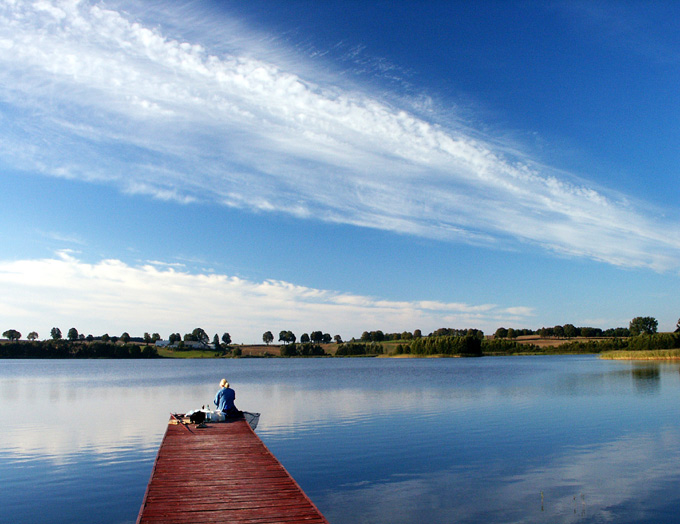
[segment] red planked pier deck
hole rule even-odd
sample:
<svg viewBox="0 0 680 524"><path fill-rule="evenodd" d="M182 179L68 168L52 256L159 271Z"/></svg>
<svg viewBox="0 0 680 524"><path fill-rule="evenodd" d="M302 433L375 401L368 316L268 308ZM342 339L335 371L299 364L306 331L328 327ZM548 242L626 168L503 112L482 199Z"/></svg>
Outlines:
<svg viewBox="0 0 680 524"><path fill-rule="evenodd" d="M244 419L223 423L208 423L204 429L192 424L169 424L159 449L138 517L137 524L166 523L233 523L238 524L293 523L328 524L328 522L295 481L254 432Z"/></svg>

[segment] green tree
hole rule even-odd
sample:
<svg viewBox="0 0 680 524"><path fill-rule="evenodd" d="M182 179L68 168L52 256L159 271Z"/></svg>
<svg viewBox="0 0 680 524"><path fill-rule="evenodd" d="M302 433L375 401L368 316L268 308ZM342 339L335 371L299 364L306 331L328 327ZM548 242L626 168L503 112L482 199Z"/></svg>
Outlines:
<svg viewBox="0 0 680 524"><path fill-rule="evenodd" d="M680 333L680 319L679 319L676 325L676 329L675 331L676 333Z"/></svg>
<svg viewBox="0 0 680 524"><path fill-rule="evenodd" d="M292 331L281 331L279 334L279 341L283 341L285 343L283 344L295 343L296 339L296 337Z"/></svg>
<svg viewBox="0 0 680 524"><path fill-rule="evenodd" d="M320 331L313 331L310 336L311 341L316 344L320 343L322 341L323 337L323 333Z"/></svg>
<svg viewBox="0 0 680 524"><path fill-rule="evenodd" d="M121 335L120 340L125 344L127 344L130 340L131 337L130 336L127 332L125 332Z"/></svg>
<svg viewBox="0 0 680 524"><path fill-rule="evenodd" d="M150 344L151 342L151 335L147 332L145 332L143 336L143 339L146 344Z"/></svg>
<svg viewBox="0 0 680 524"><path fill-rule="evenodd" d="M341 336L338 334L336 334L333 338L336 343L338 344L342 344L343 342Z"/></svg>
<svg viewBox="0 0 680 524"><path fill-rule="evenodd" d="M270 332L272 331L266 331L263 335L262 340L268 345L272 342L274 338L272 333Z"/></svg>
<svg viewBox="0 0 680 524"><path fill-rule="evenodd" d="M635 336L641 334L653 334L657 332L658 326L658 321L653 317L635 317L630 321L629 328L631 336Z"/></svg>
<svg viewBox="0 0 680 524"><path fill-rule="evenodd" d="M75 327L71 327L73 328L70 328L67 335L68 339L72 342L77 340L78 338L78 332L76 328Z"/></svg>
<svg viewBox="0 0 680 524"><path fill-rule="evenodd" d="M280 355L283 357L290 357L297 356L298 354L297 349L295 344L291 344L293 345L284 345L280 350Z"/></svg>
<svg viewBox="0 0 680 524"><path fill-rule="evenodd" d="M10 329L3 333L4 337L11 341L15 341L20 339L22 334L18 331L14 329Z"/></svg>
<svg viewBox="0 0 680 524"><path fill-rule="evenodd" d="M300 342L303 343L309 343L310 341L310 335L306 333L303 333L300 338Z"/></svg>
<svg viewBox="0 0 680 524"><path fill-rule="evenodd" d="M213 344L216 351L220 349L220 340L218 334L215 334L213 340ZM225 334L226 336L226 333Z"/></svg>
<svg viewBox="0 0 680 524"><path fill-rule="evenodd" d="M582 337L587 338L591 338L596 336L596 332L595 328L589 327L581 327L579 330Z"/></svg>
<svg viewBox="0 0 680 524"><path fill-rule="evenodd" d="M60 329L57 327L53 327L50 332L52 340L58 340L62 338L62 334Z"/></svg>
<svg viewBox="0 0 680 524"><path fill-rule="evenodd" d="M413 333L413 337L414 339L418 339L422 337L422 333L420 329L415 329Z"/></svg>
<svg viewBox="0 0 680 524"><path fill-rule="evenodd" d="M153 333L151 337L152 344L162 339L159 333Z"/></svg>
<svg viewBox="0 0 680 524"><path fill-rule="evenodd" d="M328 333L324 333L322 337L322 342L326 344L330 343L332 340L332 338L330 334Z"/></svg>
<svg viewBox="0 0 680 524"><path fill-rule="evenodd" d="M565 324L563 327L564 336L568 338L576 337L577 333L576 327L572 324Z"/></svg>
<svg viewBox="0 0 680 524"><path fill-rule="evenodd" d="M104 342L108 342L110 341L110 337L107 332L101 336L101 340Z"/></svg>
<svg viewBox="0 0 680 524"><path fill-rule="evenodd" d="M506 338L508 334L508 330L507 329L503 327L499 327L495 332L494 334L494 338L500 339L501 338Z"/></svg>
<svg viewBox="0 0 680 524"><path fill-rule="evenodd" d="M205 343L207 343L209 339L209 337L205 331L201 328L195 328L192 332L192 334L193 340Z"/></svg>
<svg viewBox="0 0 680 524"><path fill-rule="evenodd" d="M142 349L141 354L141 356L145 358L150 358L157 357L158 353L156 348L151 346L146 346Z"/></svg>
<svg viewBox="0 0 680 524"><path fill-rule="evenodd" d="M224 343L224 344L228 345L232 343L232 340L229 333L225 332L222 336L222 340Z"/></svg>
<svg viewBox="0 0 680 524"><path fill-rule="evenodd" d="M34 341L38 339L39 337L38 333L34 331L33 331L28 334L27 339L30 341Z"/></svg>

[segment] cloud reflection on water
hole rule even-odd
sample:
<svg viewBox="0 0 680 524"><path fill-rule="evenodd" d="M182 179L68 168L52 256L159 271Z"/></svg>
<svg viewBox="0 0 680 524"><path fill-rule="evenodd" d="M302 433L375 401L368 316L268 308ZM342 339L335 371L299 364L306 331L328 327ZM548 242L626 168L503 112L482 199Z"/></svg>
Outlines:
<svg viewBox="0 0 680 524"><path fill-rule="evenodd" d="M242 409L264 413L257 432L333 523L482 522L664 522L662 507L677 507L676 483L680 456L680 434L674 422L680 381L678 366L603 362L590 357L518 358L505 359L384 361L376 360L169 361L3 362L0 371L0 409L12 423L6 426L0 450L2 478L14 479L11 506L20 507L29 500L16 489L38 488L48 498L55 495L55 481L71 496L88 483L88 504L110 504L108 488L132 494L129 511L137 511L136 493L141 498L170 411L184 411L212 401L220 377L227 376L237 390L237 405Z"/></svg>
<svg viewBox="0 0 680 524"><path fill-rule="evenodd" d="M299 371L271 366L274 370L259 366L257 376L233 363L220 363L217 370L207 362L194 361L186 364L188 377L180 378L175 370L166 373L150 362L130 363L130 371L123 375L110 371L106 361L100 361L92 371L85 370L83 375L60 375L52 369L36 376L0 376L0 405L7 418L21 422L10 427L4 436L3 449L21 455L39 454L59 460L77 448L107 454L121 443L135 442L135 446L156 448L163 434L170 412L182 412L212 402L220 376L227 373L237 392L237 404L241 409L263 413L258 431L264 436L281 437L288 433L299 434L310 428L359 423L363 421L402 415L426 421L444 413L450 416L480 415L502 400L505 409L526 417L542 413L536 395L551 394L553 403L585 395L590 397L629 391L632 385L636 394L645 395L659 393L662 379L658 364L638 364L586 374L576 373L559 374L556 383L535 381L542 371L527 360L526 366L513 366L514 379L488 383L472 373L453 377L429 375L428 371L447 366L427 365L424 370L410 370L410 383L394 388L394 366L366 382L363 376L352 377L353 372L336 369L334 375L310 381L306 370ZM494 424L497 414L492 409L483 424ZM46 439L43 433L48 427L50 438ZM671 377L678 381L677 371Z"/></svg>
<svg viewBox="0 0 680 524"><path fill-rule="evenodd" d="M481 468L456 467L415 475L394 474L378 482L366 482L345 485L343 491L332 491L320 495L320 506L330 508L326 515L333 522L389 522L393 523L434 522L476 523L483 522L545 522L560 523L583 522L663 522L663 518L647 505L640 504L639 500L658 499L668 505L680 503L680 496L674 488L677 484L680 467L680 436L676 428L665 430L660 440L653 433L621 438L600 445L566 450L558 456L523 460L510 457L505 461L485 463Z"/></svg>

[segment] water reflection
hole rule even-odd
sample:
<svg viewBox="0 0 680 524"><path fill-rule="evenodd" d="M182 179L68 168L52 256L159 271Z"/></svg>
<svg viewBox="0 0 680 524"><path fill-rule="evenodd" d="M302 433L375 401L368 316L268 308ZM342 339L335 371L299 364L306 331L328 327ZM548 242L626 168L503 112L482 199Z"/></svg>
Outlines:
<svg viewBox="0 0 680 524"><path fill-rule="evenodd" d="M184 411L210 402L223 375L236 387L238 407L263 413L257 432L333 524L347 523L486 522L669 522L680 505L676 491L680 444L676 420L680 378L678 365L599 361L592 357L520 357L458 360L270 360L155 362L94 361L0 361L0 407L9 421L0 444L0 477L7 489L0 490L3 518L24 522L89 522L92 514L102 515L101 522L134 522L170 411Z"/></svg>
<svg viewBox="0 0 680 524"><path fill-rule="evenodd" d="M482 467L455 467L414 475L394 475L375 482L347 484L342 491L330 491L323 495L321 505L330 508L327 515L332 522L390 522L394 523L437 522L475 523L484 522L547 522L560 523L583 522L674 522L675 516L667 521L653 505L640 505L639 500L657 500L677 508L680 503L680 494L672 487L677 485L680 462L678 433L666 434L665 446L658 446L656 436L642 435L636 438L623 438L596 446L571 450L561 455L531 458L524 455L486 462Z"/></svg>
<svg viewBox="0 0 680 524"><path fill-rule="evenodd" d="M637 365L631 369L632 378L638 392L645 394L655 394L660 392L661 384L661 372L658 364L645 364L643 365Z"/></svg>

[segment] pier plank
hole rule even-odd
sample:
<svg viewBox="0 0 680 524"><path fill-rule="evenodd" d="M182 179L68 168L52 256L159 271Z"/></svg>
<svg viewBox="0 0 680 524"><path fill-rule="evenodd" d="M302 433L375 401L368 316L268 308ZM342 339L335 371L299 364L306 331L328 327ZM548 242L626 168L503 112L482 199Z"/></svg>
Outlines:
<svg viewBox="0 0 680 524"><path fill-rule="evenodd" d="M244 420L236 420L226 423L207 424L205 428L170 423L160 446L136 524L166 523L171 524L189 523L282 524L329 524L295 481Z"/></svg>

